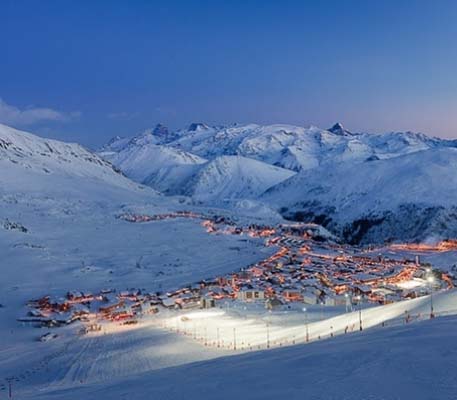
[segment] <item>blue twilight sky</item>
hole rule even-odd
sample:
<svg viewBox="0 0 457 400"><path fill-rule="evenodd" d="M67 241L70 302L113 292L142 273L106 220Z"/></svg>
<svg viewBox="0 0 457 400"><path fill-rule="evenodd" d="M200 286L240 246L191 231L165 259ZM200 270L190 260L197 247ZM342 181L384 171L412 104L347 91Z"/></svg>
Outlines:
<svg viewBox="0 0 457 400"><path fill-rule="evenodd" d="M297 1L239 0L89 1L41 1L1 0L0 8L0 122L59 139L77 141L94 148L115 135L133 135L161 121L175 129L196 120L216 124L236 122L281 123L327 127L338 120L353 131L415 130L443 137L457 137L457 1L381 0Z"/></svg>

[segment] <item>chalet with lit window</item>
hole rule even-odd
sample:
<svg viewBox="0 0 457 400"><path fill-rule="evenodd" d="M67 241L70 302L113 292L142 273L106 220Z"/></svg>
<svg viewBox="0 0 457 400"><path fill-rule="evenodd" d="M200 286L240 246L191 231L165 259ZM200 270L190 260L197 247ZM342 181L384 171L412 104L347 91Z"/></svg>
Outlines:
<svg viewBox="0 0 457 400"><path fill-rule="evenodd" d="M246 302L253 301L264 300L265 298L265 293L263 290L257 289L243 289L237 292L237 299L241 301L248 301Z"/></svg>

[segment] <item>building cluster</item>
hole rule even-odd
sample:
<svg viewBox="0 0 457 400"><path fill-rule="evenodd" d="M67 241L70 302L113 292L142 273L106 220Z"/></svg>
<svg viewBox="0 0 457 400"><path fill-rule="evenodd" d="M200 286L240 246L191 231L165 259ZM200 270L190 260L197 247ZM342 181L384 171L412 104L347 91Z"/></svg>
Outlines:
<svg viewBox="0 0 457 400"><path fill-rule="evenodd" d="M107 289L95 294L89 292L75 291L68 292L65 297L58 298L54 298L50 296L45 296L39 299L28 302L29 311L26 317L20 319L20 321L33 323L39 326L53 327L71 324L76 321L83 321L90 330L99 330L100 328L96 321L116 321L125 324L132 324L136 323L139 316L150 314L154 314L159 311L158 307L162 302L156 293L145 293L138 289L134 289L118 292L112 289Z"/></svg>
<svg viewBox="0 0 457 400"><path fill-rule="evenodd" d="M417 256L414 260L406 259L391 259L381 255L367 256L359 249L323 240L321 235L317 241L313 235L320 233L307 226L286 226L271 227L251 225L244 227L235 227L230 224L216 223L211 220L206 220L202 222L210 233L221 233L246 234L257 237L266 237L266 246L276 246L280 249L270 257L235 273L199 282L161 296L166 302L166 306L184 309L193 308L206 308L224 300L236 300L242 302L262 301L267 308L277 308L293 302L331 306L347 306L360 301L384 304L429 294L431 290L454 287L454 281L452 275L430 270L430 265L422 264ZM436 277L431 284L427 279L431 273Z"/></svg>
<svg viewBox="0 0 457 400"><path fill-rule="evenodd" d="M421 264L420 259L392 259L379 255L369 255L361 249L336 243L331 237L325 236L319 226L311 224L286 224L273 227L255 224L240 226L224 216L205 216L186 211L150 216L146 215L126 214L118 217L131 222L142 222L162 220L173 218L195 218L203 220L202 224L210 234L232 234L263 238L266 246L274 246L279 249L268 258L233 273L198 282L166 293L149 293L144 290L133 289L124 291L104 290L96 294L76 291L68 292L64 298L45 297L29 302L30 312L22 321L37 323L41 326L57 326L83 320L87 330L100 330L99 321L114 321L124 324L134 324L144 315L157 313L164 309L180 309L211 308L217 306L219 302L230 300L242 302L263 302L266 308L275 309L294 302L332 306L348 306L360 301L384 304L407 298L413 298L428 294L432 290L453 287L455 279L453 275L432 270L430 265Z"/></svg>
<svg viewBox="0 0 457 400"><path fill-rule="evenodd" d="M144 214L126 213L118 215L117 218L130 222L136 222L136 223L157 221L180 218L189 218L202 219L203 217L202 215L188 211L178 211L176 212L152 215Z"/></svg>
<svg viewBox="0 0 457 400"><path fill-rule="evenodd" d="M316 233L307 226L280 226L275 228L251 225L234 231L231 225L223 227L209 220L205 220L203 224L210 233L229 232L267 238L266 245L279 247L278 251L270 257L235 273L205 281L169 294L170 298L175 300L174 306L182 308L200 307L202 298L211 298L216 301L231 299L244 302L263 301L268 308L279 307L290 302L298 302L331 306L346 305L361 301L384 304L425 295L434 290L454 287L454 279L448 274L433 272L435 278L431 284L427 278L430 274L430 266L421 263L417 256L414 260L406 259L391 259L381 255L375 256L364 255L359 249L348 246L339 245L331 241L317 240L312 235ZM184 304L180 297L182 293L185 297Z"/></svg>
<svg viewBox="0 0 457 400"><path fill-rule="evenodd" d="M416 243L394 244L390 245L390 248L394 250L402 250L420 252L440 252L457 251L457 239L449 239L445 240L432 244L420 243Z"/></svg>

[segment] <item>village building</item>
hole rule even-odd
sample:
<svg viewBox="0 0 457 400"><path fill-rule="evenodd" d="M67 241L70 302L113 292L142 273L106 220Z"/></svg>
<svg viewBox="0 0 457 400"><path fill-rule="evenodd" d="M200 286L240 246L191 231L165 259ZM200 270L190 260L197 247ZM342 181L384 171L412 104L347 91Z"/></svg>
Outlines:
<svg viewBox="0 0 457 400"><path fill-rule="evenodd" d="M325 295L324 303L322 303L326 306L346 306L347 304L347 298L343 295L327 295L326 297Z"/></svg>
<svg viewBox="0 0 457 400"><path fill-rule="evenodd" d="M166 298L161 299L162 305L166 308L174 308L176 304L174 299L166 297Z"/></svg>
<svg viewBox="0 0 457 400"><path fill-rule="evenodd" d="M284 298L286 301L291 302L299 302L303 301L303 296L299 289L287 289L282 292L283 299Z"/></svg>
<svg viewBox="0 0 457 400"><path fill-rule="evenodd" d="M243 289L237 292L237 299L241 301L251 301L264 300L265 298L265 293L263 290L257 289Z"/></svg>
<svg viewBox="0 0 457 400"><path fill-rule="evenodd" d="M313 305L317 304L318 297L317 296L315 292L316 291L303 291L302 294L303 302L306 304Z"/></svg>
<svg viewBox="0 0 457 400"><path fill-rule="evenodd" d="M200 303L200 308L203 309L208 309L213 308L216 306L214 298L213 298L209 296L205 296L201 298Z"/></svg>

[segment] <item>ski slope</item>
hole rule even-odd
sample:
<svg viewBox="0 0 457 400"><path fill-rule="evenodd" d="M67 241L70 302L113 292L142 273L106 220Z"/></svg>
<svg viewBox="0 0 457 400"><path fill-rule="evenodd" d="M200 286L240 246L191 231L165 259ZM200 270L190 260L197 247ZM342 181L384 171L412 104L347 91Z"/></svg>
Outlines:
<svg viewBox="0 0 457 400"><path fill-rule="evenodd" d="M195 345L189 337L170 333L164 336L153 329L138 329L128 335L134 342L139 335L148 334L142 341L144 349L127 352L122 350L112 359L112 343L132 349L125 333L109 333L100 337L90 339L80 357L69 361L64 358L55 360L49 371L55 374L57 362L65 372L63 381L57 381L36 391L29 389L17 390L21 398L56 399L97 399L102 396L114 399L141 399L146 395L156 399L189 399L212 398L228 399L241 396L247 399L282 398L301 399L304 395L313 399L368 399L382 400L412 398L420 400L437 399L453 399L457 388L457 379L454 372L457 366L455 344L457 334L454 327L457 320L454 315L420 322L394 324L302 344L259 351L233 351L230 357L227 350L201 346L202 352L197 351ZM367 326L396 315L404 310L387 306L366 316ZM455 307L456 293L437 295L437 305L440 310ZM414 303L412 309L426 312L426 304ZM338 324L336 317L316 324ZM98 381L91 380L92 375L105 377ZM143 368L141 373L134 374L132 368ZM345 315L345 324L353 319L350 315ZM96 345L92 340L100 340ZM124 374L118 374L124 368Z"/></svg>
<svg viewBox="0 0 457 400"><path fill-rule="evenodd" d="M420 298L398 302L383 306L364 308L346 314L343 309L339 309L339 315L316 321L320 312L320 306L307 306L307 315L294 312L277 314L264 312L260 314L242 313L238 315L230 312L218 309L213 311L207 310L181 314L164 320L163 324L167 327L192 335L197 331L197 337L214 347L220 346L225 348L251 350L255 349L288 345L302 342L319 340L337 335L355 332L365 329L387 325L392 325L405 323L405 316L409 315L412 320L421 320L430 318L430 296L425 296ZM457 314L457 290L435 293L433 300L433 314Z"/></svg>

